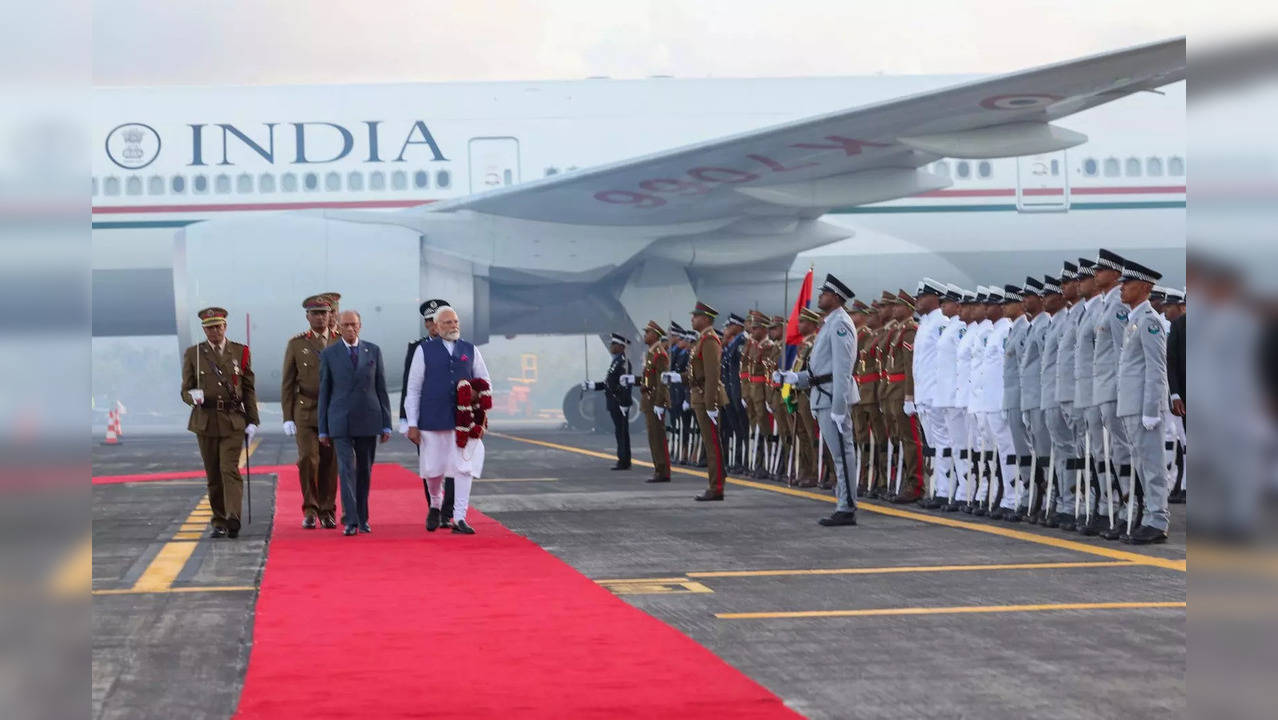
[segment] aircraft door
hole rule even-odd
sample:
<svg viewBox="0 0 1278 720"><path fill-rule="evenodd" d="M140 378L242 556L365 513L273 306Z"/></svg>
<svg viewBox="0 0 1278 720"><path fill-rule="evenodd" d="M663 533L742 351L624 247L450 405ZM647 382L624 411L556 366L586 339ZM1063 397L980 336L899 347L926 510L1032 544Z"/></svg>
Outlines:
<svg viewBox="0 0 1278 720"><path fill-rule="evenodd" d="M471 139L468 146L470 189L472 194L516 184L520 179L519 144L516 137L480 137Z"/></svg>
<svg viewBox="0 0 1278 720"><path fill-rule="evenodd" d="M1070 190L1067 151L1063 150L1044 154L1017 157L1017 182L1016 195L1018 212L1067 212L1070 206Z"/></svg>

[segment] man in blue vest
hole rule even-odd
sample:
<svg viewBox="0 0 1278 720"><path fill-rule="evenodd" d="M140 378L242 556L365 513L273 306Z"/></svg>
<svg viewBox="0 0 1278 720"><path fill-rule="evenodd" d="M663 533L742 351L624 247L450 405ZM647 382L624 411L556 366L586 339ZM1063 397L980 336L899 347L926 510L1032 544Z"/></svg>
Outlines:
<svg viewBox="0 0 1278 720"><path fill-rule="evenodd" d="M442 307L434 317L439 337L422 342L413 356L408 376L405 406L409 440L419 445L419 475L426 478L430 500L426 529L432 532L439 527L445 474L454 477L454 523L452 532L456 534L475 534L466 521L472 480L482 474L484 451L482 439L473 436L459 440L458 413L458 387L460 382L480 379L491 384L489 372L477 348L470 342L462 339L458 314L452 307Z"/></svg>
<svg viewBox="0 0 1278 720"><path fill-rule="evenodd" d="M399 433L407 436L408 426L405 402L407 395L407 380L413 357L418 347L422 342L439 337L435 324L435 315L441 308L451 306L448 301L441 299L431 299L419 305L419 312L423 319L423 324L427 335L409 343L404 362L401 390ZM451 527L454 508L454 479L446 475L444 483L444 498L441 510L441 524L446 527ZM429 501L429 491L424 477L422 477L425 498Z"/></svg>

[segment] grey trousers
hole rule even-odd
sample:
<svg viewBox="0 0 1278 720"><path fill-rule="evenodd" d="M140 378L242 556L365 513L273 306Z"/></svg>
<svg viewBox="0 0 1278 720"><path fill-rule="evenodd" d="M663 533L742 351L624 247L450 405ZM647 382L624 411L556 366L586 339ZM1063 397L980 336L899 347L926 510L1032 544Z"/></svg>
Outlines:
<svg viewBox="0 0 1278 720"><path fill-rule="evenodd" d="M859 466L856 451L856 444L852 440L851 415L847 415L842 428L838 427L832 419L830 408L814 409L822 439L830 451L836 475L837 511L854 511L856 507L856 479L854 474Z"/></svg>
<svg viewBox="0 0 1278 720"><path fill-rule="evenodd" d="M1051 440L1052 449L1055 454L1054 471L1057 489L1055 511L1073 516L1075 503L1074 492L1074 483L1076 479L1076 471L1067 470L1067 461L1080 456L1070 413L1072 408L1064 405L1056 405L1045 410L1045 420Z"/></svg>
<svg viewBox="0 0 1278 720"><path fill-rule="evenodd" d="M1133 465L1142 482L1144 498L1144 513L1142 524L1166 531L1169 527L1168 496L1170 488L1165 468L1165 448L1163 438L1163 429L1160 424L1149 430L1144 429L1140 415L1121 417L1131 444Z"/></svg>
<svg viewBox="0 0 1278 720"><path fill-rule="evenodd" d="M1091 493L1091 512L1108 516L1109 505L1107 499L1112 482L1104 465L1103 423L1099 406L1091 406L1081 409L1082 427L1080 453L1087 448L1087 440L1089 439L1091 459L1097 471L1097 486ZM1118 509L1115 505L1114 509L1116 517ZM1084 515L1088 511L1084 506Z"/></svg>
<svg viewBox="0 0 1278 720"><path fill-rule="evenodd" d="M1117 401L1108 401L1100 404L1099 409L1104 430L1108 430L1110 441L1110 460L1118 477L1121 493L1125 495L1131 492L1132 452L1127 432L1123 422L1116 415ZM1127 516L1126 504L1122 503L1119 497L1114 497L1115 519L1125 521Z"/></svg>

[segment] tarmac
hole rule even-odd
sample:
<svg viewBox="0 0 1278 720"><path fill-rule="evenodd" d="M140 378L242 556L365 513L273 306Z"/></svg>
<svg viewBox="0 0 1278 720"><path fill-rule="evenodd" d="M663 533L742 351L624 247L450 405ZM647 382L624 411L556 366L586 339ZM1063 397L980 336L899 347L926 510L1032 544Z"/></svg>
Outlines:
<svg viewBox="0 0 1278 720"><path fill-rule="evenodd" d="M1166 545L1134 547L1056 530L866 501L854 527L823 528L815 522L834 508L828 493L731 478L722 503L693 503L706 484L703 469L677 466L671 484L648 484L646 440L634 434L635 467L613 473L611 437L541 426L498 424L487 439L486 476L474 486L474 507L552 553L631 604L687 634L810 718L1159 718L1185 715L1186 592L1184 506L1173 506L1172 534ZM93 576L94 605L93 712L94 718L227 718L234 713L251 648L256 590L270 539L274 477L253 475L253 519L237 540L212 540L197 532L206 488L200 478L94 485ZM125 445L95 447L94 476L199 470L195 440L185 434L126 439ZM292 439L268 434L250 456L257 468L296 461ZM399 436L378 450L377 460L415 467L414 448ZM300 511L284 511L282 522L301 522ZM376 475L370 513L377 522Z"/></svg>

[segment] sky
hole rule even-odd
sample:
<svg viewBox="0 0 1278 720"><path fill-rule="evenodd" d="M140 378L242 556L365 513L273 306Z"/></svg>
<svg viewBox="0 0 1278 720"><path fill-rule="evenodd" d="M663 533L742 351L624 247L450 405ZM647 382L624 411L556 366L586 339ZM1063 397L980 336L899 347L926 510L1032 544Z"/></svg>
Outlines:
<svg viewBox="0 0 1278 720"><path fill-rule="evenodd" d="M886 3L858 3L845 0L628 0L624 3L593 0L365 0L211 0L207 2L174 2L170 0L114 0L93 3L93 80L95 85L195 85L578 79L593 76L632 78L666 74L681 77L732 77L891 74L989 73L1009 71L1174 36L1211 25L1212 14L1203 9L1181 10L1166 0L910 0Z"/></svg>

